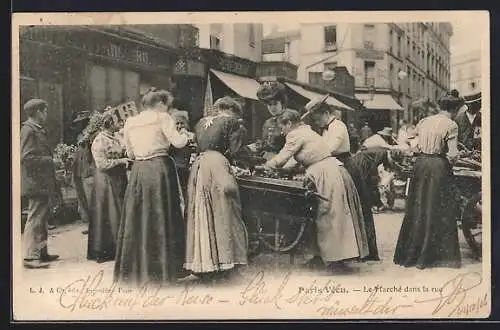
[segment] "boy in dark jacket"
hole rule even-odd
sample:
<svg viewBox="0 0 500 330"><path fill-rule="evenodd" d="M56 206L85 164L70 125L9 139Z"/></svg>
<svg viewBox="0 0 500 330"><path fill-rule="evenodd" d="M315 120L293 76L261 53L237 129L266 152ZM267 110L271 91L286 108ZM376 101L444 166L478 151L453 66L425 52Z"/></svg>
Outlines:
<svg viewBox="0 0 500 330"><path fill-rule="evenodd" d="M38 99L32 99L24 105L24 110L28 118L22 125L20 136L21 156L21 195L28 200L28 216L23 235L24 251L24 268L49 268L48 262L58 259L59 255L49 255L47 250L48 230L48 222L51 212L51 205L54 200L61 200L61 192L56 182L55 167L52 156L52 151L47 140L46 132L43 126L47 118L48 106L44 100Z"/></svg>

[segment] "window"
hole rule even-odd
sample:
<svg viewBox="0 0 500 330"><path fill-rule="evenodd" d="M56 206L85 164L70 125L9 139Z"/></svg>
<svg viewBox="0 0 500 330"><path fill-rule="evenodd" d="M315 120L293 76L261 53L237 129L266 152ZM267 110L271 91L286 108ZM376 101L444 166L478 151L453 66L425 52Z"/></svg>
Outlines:
<svg viewBox="0 0 500 330"><path fill-rule="evenodd" d="M364 41L364 48L367 49L374 49L375 37L376 30L375 25L371 24L365 24L364 27L364 31L363 35Z"/></svg>
<svg viewBox="0 0 500 330"><path fill-rule="evenodd" d="M124 70L114 67L107 67L95 65L92 68L90 76L91 96L91 102L92 110L103 110L107 105L114 106L130 100L135 100L139 95L139 74L135 72Z"/></svg>
<svg viewBox="0 0 500 330"><path fill-rule="evenodd" d="M324 64L324 71L331 70L329 71L333 71L337 66L337 62L329 62Z"/></svg>
<svg viewBox="0 0 500 330"><path fill-rule="evenodd" d="M249 24L249 45L251 48L255 48L255 35L254 26L253 24Z"/></svg>
<svg viewBox="0 0 500 330"><path fill-rule="evenodd" d="M391 28L389 31L389 51L392 55L394 53L393 44L393 31Z"/></svg>
<svg viewBox="0 0 500 330"><path fill-rule="evenodd" d="M214 35L210 35L210 48L213 49L219 50L221 49L221 45L220 38Z"/></svg>
<svg viewBox="0 0 500 330"><path fill-rule="evenodd" d="M324 33L325 51L336 51L337 35L336 25L331 25L329 26L325 26L324 29Z"/></svg>
<svg viewBox="0 0 500 330"><path fill-rule="evenodd" d="M398 57L401 57L401 50L402 46L401 41L401 36L398 35L397 40L397 53Z"/></svg>
<svg viewBox="0 0 500 330"><path fill-rule="evenodd" d="M394 86L393 87L394 67L392 63L391 63L389 67L389 76L390 88L392 89Z"/></svg>
<svg viewBox="0 0 500 330"><path fill-rule="evenodd" d="M375 86L375 62L369 61L365 61L364 64L365 75L364 78L365 82L365 86L369 87L374 86Z"/></svg>

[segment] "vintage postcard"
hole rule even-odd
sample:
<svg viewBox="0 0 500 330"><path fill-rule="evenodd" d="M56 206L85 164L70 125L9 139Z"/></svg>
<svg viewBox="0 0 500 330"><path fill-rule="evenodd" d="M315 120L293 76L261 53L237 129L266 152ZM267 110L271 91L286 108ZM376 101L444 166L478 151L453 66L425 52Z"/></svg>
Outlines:
<svg viewBox="0 0 500 330"><path fill-rule="evenodd" d="M331 12L51 13L13 14L12 189L13 321L109 320L394 319L419 318L444 319L486 319L491 313L490 86L489 13L485 11Z"/></svg>

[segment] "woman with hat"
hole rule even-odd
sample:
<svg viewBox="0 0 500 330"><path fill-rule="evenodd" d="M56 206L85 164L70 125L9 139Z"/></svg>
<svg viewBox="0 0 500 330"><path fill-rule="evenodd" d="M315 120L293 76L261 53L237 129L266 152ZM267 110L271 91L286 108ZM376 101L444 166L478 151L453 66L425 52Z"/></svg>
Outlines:
<svg viewBox="0 0 500 330"><path fill-rule="evenodd" d="M481 105L481 93L465 98L465 110L458 113L454 120L458 125L458 142L470 150L481 148L481 119L480 115Z"/></svg>
<svg viewBox="0 0 500 330"><path fill-rule="evenodd" d="M229 159L236 153L241 146L241 124L239 120L243 111L240 103L230 97L224 97L215 101L214 106L217 110L215 115L202 118L195 127L196 140L200 154L192 164L188 184L187 225L187 238L186 257L184 268L205 280L213 280L226 278L234 273L238 266L247 264L248 237L246 227L242 218L242 210L237 182L232 173Z"/></svg>
<svg viewBox="0 0 500 330"><path fill-rule="evenodd" d="M121 216L121 211L124 199L124 195L127 183L126 169L128 164L128 160L125 156L125 151L120 142L114 135L118 129L110 113L105 113L103 117L101 130L94 139L91 146L92 157L95 163L94 178L94 187L92 208L93 212L89 226L88 238L89 242L88 259L95 260L99 263L114 260L115 255L116 239Z"/></svg>
<svg viewBox="0 0 500 330"><path fill-rule="evenodd" d="M346 125L333 114L329 106L325 103L327 99L328 95L312 100L305 106L306 112L301 119L310 121L320 131L322 131L322 136L326 146L331 155L337 158L343 165L351 177L360 198L363 214L364 224L370 231L373 226L370 221L373 217L371 209L373 196L374 192L368 181L365 180L364 168L359 164L351 160L349 136ZM372 248L370 251L370 259L377 260L378 253L373 247L371 243Z"/></svg>
<svg viewBox="0 0 500 330"><path fill-rule="evenodd" d="M189 164L191 155L195 148L191 145L187 145L182 148L176 148L173 146L170 147L169 153L172 157L174 159L184 196L187 196L187 184L189 173ZM187 130L189 126L189 119L187 111L173 110L175 111L170 111L170 114L174 120L176 125L176 129L180 132L180 131Z"/></svg>
<svg viewBox="0 0 500 330"><path fill-rule="evenodd" d="M287 110L279 117L278 122L282 130L286 135L286 143L282 150L263 166L269 169L292 166L295 162L306 167L306 177L317 192L326 198L319 200L316 221L316 244L318 249L308 265L315 266L321 261L330 266L333 271L343 270L344 261L356 258L365 258L368 254L368 246L359 197L351 177L336 158L332 157L323 139L307 125L301 123L299 112L292 110Z"/></svg>
<svg viewBox="0 0 500 330"><path fill-rule="evenodd" d="M278 118L287 108L287 98L285 86L278 82L268 84L264 84L258 89L257 94L258 99L266 105L271 117L264 122L262 129L262 149L265 153L264 157L268 159L277 154L284 145L285 140L278 124Z"/></svg>
<svg viewBox="0 0 500 330"><path fill-rule="evenodd" d="M392 132L392 128L388 127L384 127L384 128L365 140L363 144L363 147L368 148L385 148L389 149L393 148L393 144L392 144L394 140Z"/></svg>
<svg viewBox="0 0 500 330"><path fill-rule="evenodd" d="M307 120L311 122L313 127L320 131L332 155L342 162L345 163L350 157L350 141L347 126L334 114L334 110L329 107L326 102L328 95L326 95L312 100L306 104L305 109L306 111L302 117L302 120Z"/></svg>
<svg viewBox="0 0 500 330"><path fill-rule="evenodd" d="M457 142L458 126L451 118L461 104L461 100L454 95L448 94L439 100L438 104L440 109L439 113L422 119L417 126L419 154L415 163L413 176L410 182L405 215L401 228L394 256L394 263L407 267L416 267L420 269L436 267L448 267L457 268L461 266L461 259L456 221L453 188L453 175L451 163L458 158Z"/></svg>

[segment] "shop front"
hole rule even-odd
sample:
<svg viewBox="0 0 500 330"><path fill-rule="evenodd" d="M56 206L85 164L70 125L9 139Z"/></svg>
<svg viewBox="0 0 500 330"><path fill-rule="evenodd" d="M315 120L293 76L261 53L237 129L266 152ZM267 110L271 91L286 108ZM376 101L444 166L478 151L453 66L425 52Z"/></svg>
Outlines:
<svg viewBox="0 0 500 330"><path fill-rule="evenodd" d="M257 71L257 63L215 50L207 49L200 50L202 59L207 65L206 81L205 86L204 108L203 115L209 115L214 101L224 96L231 96L239 100L243 107L243 119L248 130L248 139L253 140L259 138L261 134L262 125L269 115L265 105L260 102L257 97L257 91L260 86L259 82L255 79Z"/></svg>
<svg viewBox="0 0 500 330"><path fill-rule="evenodd" d="M30 98L37 97L47 100L50 108L47 129L51 145L55 147L58 142L74 143L77 133L72 128L72 122L77 113L84 111L102 110L107 106L114 106L131 100L138 101L141 95L151 86L168 89L172 88L172 71L177 55L175 51L146 41L135 39L124 32L110 31L103 27L27 27L21 30L20 44L21 105Z"/></svg>
<svg viewBox="0 0 500 330"><path fill-rule="evenodd" d="M391 127L393 131L397 131L400 118L401 120L405 109L398 104L390 94L375 93L371 94L364 94L360 93L356 95L363 103L363 104L366 109L362 117L365 122L366 120L373 131L377 131L381 130L385 127Z"/></svg>

